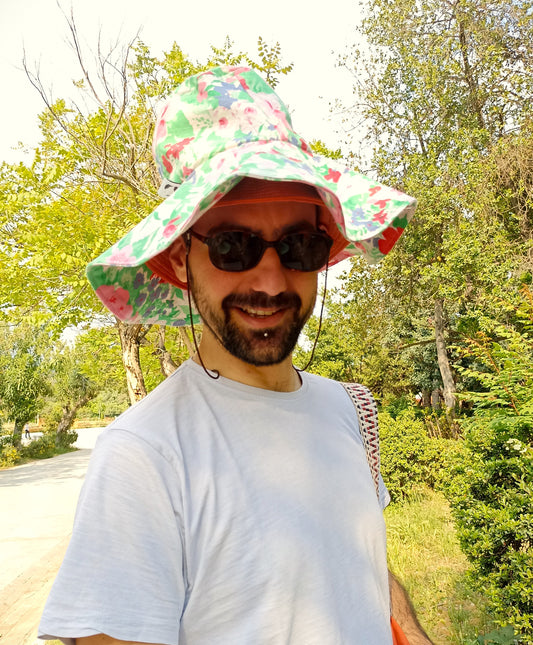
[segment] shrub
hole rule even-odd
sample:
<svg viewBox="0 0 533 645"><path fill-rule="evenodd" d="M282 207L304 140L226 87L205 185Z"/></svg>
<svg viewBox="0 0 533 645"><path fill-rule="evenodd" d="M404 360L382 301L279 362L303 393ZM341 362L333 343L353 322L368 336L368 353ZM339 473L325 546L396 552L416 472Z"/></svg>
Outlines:
<svg viewBox="0 0 533 645"><path fill-rule="evenodd" d="M0 452L1 452L4 446L13 445L13 438L11 434L8 434L4 435L0 435Z"/></svg>
<svg viewBox="0 0 533 645"><path fill-rule="evenodd" d="M43 436L33 440L26 446L21 448L21 455L26 458L33 459L43 459L53 457L56 453L56 449L54 437L49 434L43 434Z"/></svg>
<svg viewBox="0 0 533 645"><path fill-rule="evenodd" d="M0 467L7 467L12 466L19 462L21 458L21 455L15 446L12 445L12 441L8 442L4 441L0 443Z"/></svg>
<svg viewBox="0 0 533 645"><path fill-rule="evenodd" d="M401 396L392 398L386 401L382 401L382 410L390 415L393 419L397 418L399 414L410 408L412 409L416 416L419 416L418 411L412 408L414 400L410 400L413 398L407 395L403 395Z"/></svg>
<svg viewBox="0 0 533 645"><path fill-rule="evenodd" d="M60 432L56 433L55 438L55 443L57 447L63 449L67 449L71 447L76 441L78 437L78 433L73 430L69 430L65 432Z"/></svg>
<svg viewBox="0 0 533 645"><path fill-rule="evenodd" d="M383 477L393 501L405 500L413 497L427 486L431 488L441 489L446 487L448 480L449 464L454 462L454 455L462 451L462 441L428 437L423 419L417 418L415 410L411 407L398 412L395 419L387 411L379 414L382 470Z"/></svg>
<svg viewBox="0 0 533 645"><path fill-rule="evenodd" d="M512 624L520 633L524 643L533 644L533 510L531 501L533 497L533 418L529 416L511 415L502 410L498 413L483 410L465 424L465 441L468 459L456 467L454 480L448 491L452 511L456 519L461 546L471 564L471 580L488 596L491 607L500 625Z"/></svg>
<svg viewBox="0 0 533 645"><path fill-rule="evenodd" d="M500 626L509 623L518 630L523 643L533 644L533 446L533 291L525 284L509 301L498 301L499 307L506 312L505 325L485 316L479 319L480 328L473 337L467 339L463 352L468 359L468 368L457 368L479 386L474 392L462 392L462 397L475 405L474 415L463 423L467 453L464 463L456 469L455 479L448 492L462 547L471 563L471 579L488 597Z"/></svg>
<svg viewBox="0 0 533 645"><path fill-rule="evenodd" d="M516 637L513 626L507 626L493 631L487 634L479 636L475 641L468 641L465 645L515 645L519 642Z"/></svg>

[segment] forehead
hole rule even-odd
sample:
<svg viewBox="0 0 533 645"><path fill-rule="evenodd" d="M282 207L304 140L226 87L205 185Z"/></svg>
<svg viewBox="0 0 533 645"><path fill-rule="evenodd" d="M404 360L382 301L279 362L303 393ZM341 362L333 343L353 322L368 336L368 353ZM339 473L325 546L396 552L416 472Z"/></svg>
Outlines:
<svg viewBox="0 0 533 645"><path fill-rule="evenodd" d="M292 229L299 228L303 230L316 229L318 207L313 204L294 202L281 202L277 201L249 204L227 205L212 208L204 214L195 226L195 230L204 234L221 229L233 229L248 230L265 235L276 235Z"/></svg>

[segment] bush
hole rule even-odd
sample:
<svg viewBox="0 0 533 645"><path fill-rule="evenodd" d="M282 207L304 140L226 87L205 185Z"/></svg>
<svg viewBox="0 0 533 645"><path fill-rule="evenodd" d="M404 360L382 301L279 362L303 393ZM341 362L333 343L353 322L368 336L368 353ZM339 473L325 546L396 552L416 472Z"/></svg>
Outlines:
<svg viewBox="0 0 533 645"><path fill-rule="evenodd" d="M5 437L0 437L0 467L8 467L12 466L16 464L20 461L21 457L20 453L17 449L12 443L12 439L9 435L7 442Z"/></svg>
<svg viewBox="0 0 533 645"><path fill-rule="evenodd" d="M0 452L1 452L4 446L13 445L13 437L10 433L5 435L0 435Z"/></svg>
<svg viewBox="0 0 533 645"><path fill-rule="evenodd" d="M71 447L76 441L78 437L78 433L73 430L67 430L69 431L56 433L55 438L55 444L58 448L67 449Z"/></svg>
<svg viewBox="0 0 533 645"><path fill-rule="evenodd" d="M475 641L468 641L465 645L515 645L519 642L516 637L513 626L507 626L493 631L487 634L479 636Z"/></svg>
<svg viewBox="0 0 533 645"><path fill-rule="evenodd" d="M467 456L462 465L456 467L454 480L448 491L452 511L456 519L461 546L472 566L471 579L488 596L491 607L500 625L512 624L520 633L524 643L533 644L533 516L532 500L533 496L533 417L508 415L505 410L497 414L490 411L482 411L465 423Z"/></svg>
<svg viewBox="0 0 533 645"><path fill-rule="evenodd" d="M398 411L395 419L387 412L379 413L381 453L381 468L383 477L393 501L405 500L411 498L428 486L435 489L444 489L448 484L450 464L455 463L456 455L462 452L462 441L428 437L423 419L418 418L413 407Z"/></svg>
<svg viewBox="0 0 533 645"><path fill-rule="evenodd" d="M43 436L32 440L28 445L21 448L21 453L22 457L32 459L43 459L53 457L56 453L56 449L54 437L49 434L43 434Z"/></svg>
<svg viewBox="0 0 533 645"><path fill-rule="evenodd" d="M382 410L390 415L394 420L403 412L408 409L412 409L416 416L419 416L418 411L412 407L414 402L413 397L406 395L401 396L392 398L386 401L382 401Z"/></svg>

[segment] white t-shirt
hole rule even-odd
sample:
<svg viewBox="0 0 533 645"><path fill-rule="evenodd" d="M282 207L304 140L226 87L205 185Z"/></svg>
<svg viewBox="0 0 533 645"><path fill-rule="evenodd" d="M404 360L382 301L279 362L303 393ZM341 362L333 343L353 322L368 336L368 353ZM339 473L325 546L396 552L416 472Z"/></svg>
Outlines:
<svg viewBox="0 0 533 645"><path fill-rule="evenodd" d="M41 638L59 638L71 645L74 638L102 632L123 640L179 645L385 645L391 644L385 529L352 404L340 383L302 373L303 386L296 392L280 393L251 387L223 378L211 380L195 362L189 360L147 397L124 413L102 433L93 454L79 502L71 542L47 603L40 625Z"/></svg>

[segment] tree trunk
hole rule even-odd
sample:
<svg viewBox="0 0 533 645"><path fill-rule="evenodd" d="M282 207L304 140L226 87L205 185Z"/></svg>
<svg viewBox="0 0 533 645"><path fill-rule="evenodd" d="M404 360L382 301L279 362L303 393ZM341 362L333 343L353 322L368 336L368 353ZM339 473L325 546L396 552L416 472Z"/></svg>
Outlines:
<svg viewBox="0 0 533 645"><path fill-rule="evenodd" d="M446 408L446 413L449 418L453 419L455 411L456 401L455 392L456 394L456 387L448 357L444 333L445 326L444 322L443 303L442 299L435 300L435 334L438 364L443 384L443 396Z"/></svg>
<svg viewBox="0 0 533 645"><path fill-rule="evenodd" d="M178 365L173 360L170 353L165 346L165 326L159 326L158 333L157 347L156 349L162 372L165 377L169 376L177 369Z"/></svg>
<svg viewBox="0 0 533 645"><path fill-rule="evenodd" d="M13 432L12 436L13 440L13 446L16 448L20 448L22 435L23 423L15 419Z"/></svg>
<svg viewBox="0 0 533 645"><path fill-rule="evenodd" d="M71 405L69 404L63 406L63 415L58 424L56 435L60 437L61 433L66 433L71 427L76 417L78 410L85 405L96 396L96 391L90 393L86 393L85 395Z"/></svg>
<svg viewBox="0 0 533 645"><path fill-rule="evenodd" d="M421 403L422 407L427 408L431 406L431 391L428 389L423 389L422 392L422 396Z"/></svg>
<svg viewBox="0 0 533 645"><path fill-rule="evenodd" d="M147 329L141 325L128 325L122 322L117 319L117 326L121 344L123 365L125 369L126 378L129 398L132 405L146 396L147 392L141 367L139 350L141 341L147 333Z"/></svg>
<svg viewBox="0 0 533 645"><path fill-rule="evenodd" d="M195 349L191 341L187 332L186 328L182 326L182 327L177 328L179 329L180 336L187 349L189 353L189 356L193 356L195 352Z"/></svg>
<svg viewBox="0 0 533 645"><path fill-rule="evenodd" d="M479 129L485 129L485 124L481 104L479 88L469 57L469 48L467 40L467 35L465 27L464 20L458 19L460 48L463 61L463 68L465 77L469 90L470 105L473 112L477 118Z"/></svg>

